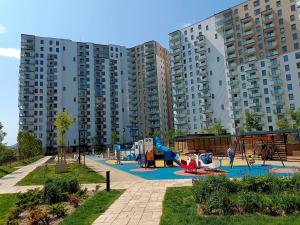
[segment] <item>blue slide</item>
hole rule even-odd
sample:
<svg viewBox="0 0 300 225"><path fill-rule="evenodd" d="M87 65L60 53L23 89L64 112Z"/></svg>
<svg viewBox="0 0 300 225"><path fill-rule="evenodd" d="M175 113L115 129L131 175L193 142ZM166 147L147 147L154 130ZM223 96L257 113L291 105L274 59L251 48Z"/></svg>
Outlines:
<svg viewBox="0 0 300 225"><path fill-rule="evenodd" d="M164 160L167 161L171 160L180 166L181 164L178 159L179 158L177 154L168 148L169 147L164 146L160 138L158 137L154 137L154 144L156 148L159 152L162 152L164 156Z"/></svg>

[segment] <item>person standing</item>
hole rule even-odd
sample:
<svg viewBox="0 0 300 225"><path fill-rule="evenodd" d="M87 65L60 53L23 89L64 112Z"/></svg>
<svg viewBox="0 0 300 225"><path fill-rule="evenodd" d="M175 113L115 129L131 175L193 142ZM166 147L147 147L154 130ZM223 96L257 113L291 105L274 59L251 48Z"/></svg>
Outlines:
<svg viewBox="0 0 300 225"><path fill-rule="evenodd" d="M235 155L235 153L231 146L230 146L227 151L229 158L230 162L229 163L231 167L232 168L233 168L233 164Z"/></svg>

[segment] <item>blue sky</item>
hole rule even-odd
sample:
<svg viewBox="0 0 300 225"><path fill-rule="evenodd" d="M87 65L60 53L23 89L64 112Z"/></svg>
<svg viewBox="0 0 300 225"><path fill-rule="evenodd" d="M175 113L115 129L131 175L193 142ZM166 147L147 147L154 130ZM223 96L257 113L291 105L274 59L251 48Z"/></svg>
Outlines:
<svg viewBox="0 0 300 225"><path fill-rule="evenodd" d="M160 42L163 46L168 48L168 33L201 20L234 5L244 2L244 0L104 0L50 0L46 1L42 0L28 0L24 1L16 0L0 0L0 117L0 121L5 125L5 130L8 134L5 140L9 145L16 143L16 138L18 130L18 75L20 40L20 34L22 33L70 39L76 41L85 41L105 44L109 43L123 45L129 47L139 44L146 41L153 40Z"/></svg>

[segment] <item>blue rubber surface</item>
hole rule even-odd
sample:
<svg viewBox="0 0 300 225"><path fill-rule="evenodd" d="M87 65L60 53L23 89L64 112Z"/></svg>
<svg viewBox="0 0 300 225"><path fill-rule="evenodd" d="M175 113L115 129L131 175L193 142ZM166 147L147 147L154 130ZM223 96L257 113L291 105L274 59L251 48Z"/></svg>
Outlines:
<svg viewBox="0 0 300 225"><path fill-rule="evenodd" d="M177 171L182 170L180 167L175 167L157 168L157 170L145 172L136 172L131 170L139 168L138 164L126 164L120 165L107 163L105 160L99 160L98 158L89 156L89 158L101 163L112 167L121 170L148 180L152 180L175 179L189 179L196 178L196 176L182 176L173 173ZM258 176L268 174L270 169L275 168L285 168L282 166L267 166L255 165L251 167L251 170L248 169L248 166L236 166L232 168L229 166L223 166L219 169L229 171L226 175L232 178L238 178L242 177L246 175ZM279 176L289 176L294 175L291 173L270 173ZM287 168L300 168L300 167L284 167ZM204 176L198 176L201 177L206 177Z"/></svg>

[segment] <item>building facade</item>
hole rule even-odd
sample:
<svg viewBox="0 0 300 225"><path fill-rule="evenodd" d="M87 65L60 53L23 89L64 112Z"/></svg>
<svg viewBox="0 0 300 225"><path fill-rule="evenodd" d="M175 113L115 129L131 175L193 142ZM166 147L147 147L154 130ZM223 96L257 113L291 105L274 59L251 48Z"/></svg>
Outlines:
<svg viewBox="0 0 300 225"><path fill-rule="evenodd" d="M129 75L129 101L130 123L137 128L133 138L146 137L147 133L157 130L162 132L173 127L172 104L170 75L168 51L165 49L158 43L154 41L151 41L128 49Z"/></svg>
<svg viewBox="0 0 300 225"><path fill-rule="evenodd" d="M241 4L233 7L195 24L169 34L171 62L171 74L173 89L174 124L176 129L185 130L192 133L209 128L215 121L220 120L225 128L232 133L238 132L243 126L243 118L246 111L259 115L263 130L277 130L276 121L284 117L288 109L295 109L300 107L300 99L296 97L300 95L300 65L299 32L300 22L299 17L298 0L249 0Z"/></svg>
<svg viewBox="0 0 300 225"><path fill-rule="evenodd" d="M112 131L118 136L118 143L127 143L133 141L137 130L134 122L140 122L138 127L142 130L151 123L151 127L166 130L169 125L169 114L168 103L170 106L167 89L168 70L167 51L154 41L143 44L139 47L128 49L122 46L114 45L104 45L85 42L75 42L70 40L62 39L41 37L23 34L21 38L21 55L19 83L19 130L33 132L42 142L44 148L50 150L57 147L57 131L54 123L56 115L61 111L67 111L76 119L67 134L68 146L76 148L79 144L105 146L111 143ZM140 62L136 69L148 74L146 81L139 77L140 73L136 73L137 80L133 81L132 65L133 61ZM139 48L148 48L148 54L139 53ZM132 99L132 94L137 94L138 103ZM134 113L137 113L139 120L132 120ZM136 48L136 56L131 55ZM136 92L131 91L136 87ZM146 135L142 131L140 135Z"/></svg>
<svg viewBox="0 0 300 225"><path fill-rule="evenodd" d="M128 90L127 83L128 76L127 69L127 51L125 47L113 45L100 45L91 43L75 42L70 40L40 37L29 35L22 35L21 40L21 56L19 86L19 127L20 131L26 131L33 132L42 142L44 148L55 148L57 141L57 131L54 124L55 116L61 111L66 110L75 118L75 122L66 135L68 140L68 146L78 146L79 142L79 135L84 140L86 145L106 145L111 143L111 132L116 132L119 137L119 142L124 143L129 141L130 135L126 130L129 123L127 94Z"/></svg>

